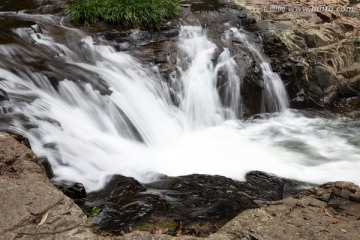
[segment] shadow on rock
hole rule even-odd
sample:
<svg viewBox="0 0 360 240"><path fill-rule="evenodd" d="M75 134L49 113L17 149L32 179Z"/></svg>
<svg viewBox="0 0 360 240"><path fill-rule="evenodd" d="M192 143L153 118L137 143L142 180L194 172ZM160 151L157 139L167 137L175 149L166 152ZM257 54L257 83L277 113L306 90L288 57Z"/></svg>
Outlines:
<svg viewBox="0 0 360 240"><path fill-rule="evenodd" d="M196 174L178 177L161 176L156 182L142 184L133 178L119 175L114 175L104 189L81 196L81 201L76 201L94 224L95 229L116 234L133 230L158 231L172 235L184 235L207 236L217 231L220 227L246 209L257 208L261 202L279 200L298 193L309 185L304 183L286 179L254 170L246 175L246 181L243 182L220 176L202 175ZM70 196L73 192L73 185L70 189ZM60 189L69 191L69 187Z"/></svg>

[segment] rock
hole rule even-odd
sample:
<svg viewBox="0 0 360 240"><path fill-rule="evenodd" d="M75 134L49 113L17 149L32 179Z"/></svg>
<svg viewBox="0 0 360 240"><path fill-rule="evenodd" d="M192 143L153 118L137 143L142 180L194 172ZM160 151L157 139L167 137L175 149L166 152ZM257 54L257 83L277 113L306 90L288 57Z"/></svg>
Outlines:
<svg viewBox="0 0 360 240"><path fill-rule="evenodd" d="M47 177L49 178L47 179L52 179L54 177L54 173L50 163L46 157L38 157L38 161L40 165L41 165L45 172Z"/></svg>
<svg viewBox="0 0 360 240"><path fill-rule="evenodd" d="M165 37L169 38L173 38L179 36L179 32L180 33L178 29L169 29L171 30L163 31L163 33L165 36Z"/></svg>
<svg viewBox="0 0 360 240"><path fill-rule="evenodd" d="M29 139L19 134L12 132L8 131L10 132L7 132L10 136L20 143L24 145L28 148L31 149L31 147Z"/></svg>
<svg viewBox="0 0 360 240"><path fill-rule="evenodd" d="M43 34L43 32L41 28L38 24L33 24L35 25L31 25L31 29L35 32L33 33L39 34Z"/></svg>
<svg viewBox="0 0 360 240"><path fill-rule="evenodd" d="M248 15L254 16L259 22L246 28L260 34L264 40L264 52L270 57L274 71L278 72L286 85L292 108L305 108L332 109L336 111L332 106L342 98L346 99L359 95L358 71L351 71L347 69L356 69L360 47L357 43L360 35L358 27L360 23L359 17L359 9L354 5L356 12L351 13L322 11L302 12L290 11L289 9L294 6L305 7L319 6L324 4L335 8L347 6L348 1L336 0L330 0L321 2L317 0L299 0L295 2L286 0L281 3L285 11L259 11L259 9L272 10L268 8L279 4L274 0L265 2L258 0L250 1L236 0L237 3L248 8ZM289 61L293 67L289 68ZM300 91L304 92L299 96Z"/></svg>
<svg viewBox="0 0 360 240"><path fill-rule="evenodd" d="M234 239L256 239L261 240L284 239L318 239L322 240L333 239L342 239L347 240L357 239L360 233L360 224L359 220L360 214L360 188L352 183L344 182L334 182L306 190L294 197L290 197L280 201L264 202L260 208L246 210L241 213L235 218L226 224L216 233L207 238L199 238L188 236L181 236L181 239L227 240ZM137 231L125 235L119 238L119 240L137 239L174 240L179 238L164 235L152 234Z"/></svg>
<svg viewBox="0 0 360 240"><path fill-rule="evenodd" d="M99 215L92 218L93 223L94 222L97 229L109 231L121 230L125 230L129 227L134 225L135 222L139 222L147 213L153 209L153 199L145 197L139 197L139 195L147 189L133 178L119 175L114 175L103 189L98 191L89 193L85 202L81 207L85 212L91 212L92 207L100 207L101 211Z"/></svg>
<svg viewBox="0 0 360 240"><path fill-rule="evenodd" d="M103 190L88 194L86 201L82 207L85 212L89 212L94 207L101 207L99 215L93 217L92 221L96 229L114 232L127 231L129 227L136 229L150 231L154 229L161 230L167 228L167 234L175 235L178 230L187 235L206 236L217 231L219 227L243 210L258 207L257 201L279 200L286 196L291 195L300 191L299 187L305 184L280 178L261 172L250 172L246 177L247 182L240 182L225 177L194 174L186 176L176 177L162 176L158 181L142 185L134 179L118 175L113 178Z"/></svg>
<svg viewBox="0 0 360 240"><path fill-rule="evenodd" d="M280 201L266 203L260 208L245 211L223 227L221 230L210 239L257 239L261 240L270 239L347 239L357 239L360 234L359 228L360 204L357 199L360 193L360 188L352 183L344 182L337 182L335 183L330 183L304 191L297 196L288 198Z"/></svg>
<svg viewBox="0 0 360 240"><path fill-rule="evenodd" d="M5 90L1 89L0 90L0 101L9 101L9 98Z"/></svg>
<svg viewBox="0 0 360 240"><path fill-rule="evenodd" d="M78 183L68 184L64 183L64 184L59 183L55 183L55 186L61 190L64 194L72 199L77 200L86 198L86 190L82 183Z"/></svg>
<svg viewBox="0 0 360 240"><path fill-rule="evenodd" d="M53 186L38 163L36 157L32 151L5 133L0 133L0 182L1 186L0 193L0 210L1 214L0 223L0 234L3 239L90 239L96 239L90 229L86 218L81 210L74 202ZM41 219L45 219L40 226Z"/></svg>
<svg viewBox="0 0 360 240"><path fill-rule="evenodd" d="M122 202L124 199L128 199L132 197L136 193L145 191L147 189L142 185L138 182L138 181L131 177L127 177L120 175L114 175L116 176L112 176L110 181L108 182L104 188L98 191L90 193L88 197L90 199L108 201Z"/></svg>
<svg viewBox="0 0 360 240"><path fill-rule="evenodd" d="M314 79L319 85L323 89L328 87L334 84L336 79L336 75L330 70L332 69L324 66L319 65L314 67L315 74L315 78L317 79Z"/></svg>

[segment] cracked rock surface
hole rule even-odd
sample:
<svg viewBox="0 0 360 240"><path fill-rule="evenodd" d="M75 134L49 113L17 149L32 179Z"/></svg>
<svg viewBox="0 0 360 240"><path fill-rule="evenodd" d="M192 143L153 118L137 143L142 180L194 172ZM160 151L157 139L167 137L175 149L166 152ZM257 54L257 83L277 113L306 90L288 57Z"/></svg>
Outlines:
<svg viewBox="0 0 360 240"><path fill-rule="evenodd" d="M218 234L218 237L224 235L229 237L228 239L316 239L359 239L360 233L360 188L352 183L344 182L337 182L333 183L329 183L305 191L295 197L287 198L283 200L265 203L261 208L249 210L242 213L222 228Z"/></svg>
<svg viewBox="0 0 360 240"><path fill-rule="evenodd" d="M54 187L52 183L48 180L43 170L37 162L37 159L33 152L24 145L18 142L8 134L4 133L0 133L0 215L0 239L6 240L11 239L75 239L91 239L92 232L88 225L87 220L83 213L72 200L67 197L60 191Z"/></svg>

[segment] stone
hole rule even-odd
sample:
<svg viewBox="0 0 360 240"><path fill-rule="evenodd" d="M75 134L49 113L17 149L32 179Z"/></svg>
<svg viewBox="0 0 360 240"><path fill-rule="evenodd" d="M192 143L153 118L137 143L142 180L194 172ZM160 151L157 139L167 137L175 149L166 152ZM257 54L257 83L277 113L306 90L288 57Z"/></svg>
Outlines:
<svg viewBox="0 0 360 240"><path fill-rule="evenodd" d="M351 239L357 239L360 234L359 225L360 203L353 200L355 195L360 194L360 188L351 183L345 182L337 182L335 183L330 183L304 191L297 196L288 198L280 201L266 203L260 208L245 211L223 227L223 228L209 239L226 239L232 237L232 239L257 239L261 240L270 239Z"/></svg>
<svg viewBox="0 0 360 240"><path fill-rule="evenodd" d="M98 215L91 218L95 228L100 230L114 232L127 231L129 227L142 230L149 230L167 228L167 234L175 235L178 230L187 235L206 236L215 232L222 225L244 210L258 207L257 201L279 200L285 197L299 192L301 187L307 184L281 178L261 172L255 171L247 174L245 182L236 181L225 177L195 174L186 176L174 177L162 176L157 181L143 185L132 178L118 175L114 176L104 189L93 193L89 193L82 207L85 212L90 212L93 207L100 207L101 211Z"/></svg>
<svg viewBox="0 0 360 240"><path fill-rule="evenodd" d="M264 40L264 51L271 60L272 66L280 75L286 86L292 108L305 108L330 109L344 113L344 109L334 106L344 99L348 99L358 95L360 87L359 83L358 58L359 48L357 44L360 32L356 26L360 26L360 20L355 13L351 14L339 12L318 11L306 13L302 12L286 11L287 8L295 6L293 2L285 0L282 4L285 8L285 11L271 12L258 11L278 4L275 0L270 0L265 3L261 1L251 1L235 0L240 4L247 7L252 15L257 15L259 21L256 25L248 27L249 31L255 31L261 35ZM334 7L346 7L349 1L333 0L321 1L315 0L298 0L296 5L303 7L326 5ZM351 100L353 106L357 98ZM302 96L298 95L299 91L303 91ZM292 64L292 70L287 66ZM348 108L345 112L352 112ZM255 26L267 26L261 28Z"/></svg>
<svg viewBox="0 0 360 240"><path fill-rule="evenodd" d="M8 95L5 90L1 89L0 90L0 101L9 101L9 99Z"/></svg>
<svg viewBox="0 0 360 240"><path fill-rule="evenodd" d="M0 234L3 239L77 239L96 239L90 229L88 221L82 211L74 202L53 186L47 178L34 153L24 145L20 143L6 133L0 133L0 182L1 186L0 193L0 210L1 214L0 223ZM41 218L45 221L40 225Z"/></svg>
<svg viewBox="0 0 360 240"><path fill-rule="evenodd" d="M86 190L83 184L79 183L68 184L64 183L64 184L59 183L55 183L55 186L61 190L65 195L72 199L77 200L86 198Z"/></svg>
<svg viewBox="0 0 360 240"><path fill-rule="evenodd" d="M43 32L41 28L38 24L33 24L35 25L31 25L31 29L35 32L33 33L39 34L43 34Z"/></svg>
<svg viewBox="0 0 360 240"><path fill-rule="evenodd" d="M336 75L330 71L332 70L324 66L318 65L319 66L315 66L314 71L315 71L317 83L319 84L321 88L326 88L334 84L336 79Z"/></svg>

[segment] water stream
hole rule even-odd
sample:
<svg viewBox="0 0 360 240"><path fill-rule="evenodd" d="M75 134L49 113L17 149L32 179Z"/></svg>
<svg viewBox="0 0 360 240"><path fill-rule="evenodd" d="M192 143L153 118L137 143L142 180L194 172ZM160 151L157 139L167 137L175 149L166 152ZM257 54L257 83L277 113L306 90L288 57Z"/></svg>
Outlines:
<svg viewBox="0 0 360 240"><path fill-rule="evenodd" d="M52 166L57 180L82 182L89 191L102 188L111 174L131 175L142 182L155 180L159 173L173 176L197 173L221 175L241 180L249 170L259 170L298 180L319 183L337 180L346 180L360 184L358 173L360 166L360 121L331 115L326 113L289 111L285 89L279 77L275 74L258 49L252 44L236 29L231 29L232 33L242 41L261 63L264 84L263 111L278 112L251 119L242 119L241 80L234 72L235 62L226 48L219 56L214 66L212 59L218 47L206 36L206 32L200 26L182 26L179 39L177 68L179 73L178 79L180 87L177 93L180 102L178 107L171 100L168 85L163 82L156 69L142 64L127 53L117 52L110 46L100 44L94 39L77 29L61 24L61 19L48 16L6 13L6 17L19 18L38 22L42 27L43 33L35 33L29 26L15 25L4 31L12 41L0 41L0 87L9 94L10 101L2 107L10 109L1 115L1 127L21 134L29 138L33 149L38 156L47 158ZM227 106L222 105L216 86L218 70L223 67L228 75Z"/></svg>
<svg viewBox="0 0 360 240"><path fill-rule="evenodd" d="M255 44L251 43L247 37L246 33L236 28L230 28L229 31L234 37L244 43L255 57L260 62L260 66L263 78L263 87L262 104L261 109L263 113L268 112L280 112L286 110L289 106L289 102L285 88L278 74L274 73L269 62L267 62L262 54Z"/></svg>

